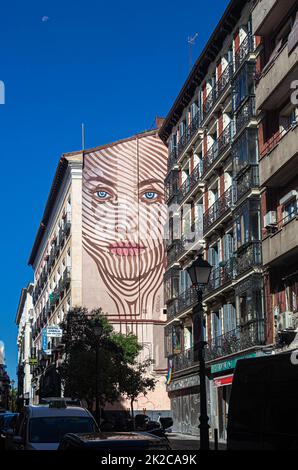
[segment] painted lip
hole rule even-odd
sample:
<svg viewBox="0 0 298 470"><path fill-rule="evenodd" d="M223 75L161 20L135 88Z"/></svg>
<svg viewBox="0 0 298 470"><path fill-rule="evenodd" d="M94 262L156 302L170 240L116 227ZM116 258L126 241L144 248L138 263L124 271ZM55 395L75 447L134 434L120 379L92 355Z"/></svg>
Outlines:
<svg viewBox="0 0 298 470"><path fill-rule="evenodd" d="M117 242L115 243L110 244L109 249L112 254L120 256L136 256L138 255L145 250L145 246L141 245L131 242Z"/></svg>

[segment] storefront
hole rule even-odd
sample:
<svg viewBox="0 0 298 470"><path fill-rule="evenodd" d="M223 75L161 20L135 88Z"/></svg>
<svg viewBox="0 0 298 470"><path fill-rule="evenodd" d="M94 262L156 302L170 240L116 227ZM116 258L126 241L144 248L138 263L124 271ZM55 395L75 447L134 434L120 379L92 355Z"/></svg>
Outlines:
<svg viewBox="0 0 298 470"><path fill-rule="evenodd" d="M252 358L262 353L253 352L253 353L241 356L237 356L225 361L212 364L210 371L210 392L211 408L210 423L212 431L212 435L214 436L214 430L218 429L218 437L220 441L226 441L227 435L227 427L229 404L231 394L234 370L238 360Z"/></svg>

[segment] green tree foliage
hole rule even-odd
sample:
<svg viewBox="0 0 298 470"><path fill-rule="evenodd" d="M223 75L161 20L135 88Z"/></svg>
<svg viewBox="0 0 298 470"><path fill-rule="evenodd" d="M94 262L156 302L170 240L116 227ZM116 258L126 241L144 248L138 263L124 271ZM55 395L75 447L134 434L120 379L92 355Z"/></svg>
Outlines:
<svg viewBox="0 0 298 470"><path fill-rule="evenodd" d="M125 335L115 332L112 327L102 309L94 310L89 313L87 309L81 308L76 308L69 313L63 327L64 332L63 341L65 347L63 360L59 370L64 388L64 395L85 399L90 407L94 401L96 388L96 373L99 373L99 398L101 406L108 402L112 403L118 400L123 395L135 399L139 393L146 393L147 388L150 389L154 384L147 378L142 382L141 378L149 364L137 365L137 358L142 348L138 343L137 337L131 334ZM101 333L99 338L95 334L95 324L100 325ZM96 349L98 349L99 368L96 372Z"/></svg>

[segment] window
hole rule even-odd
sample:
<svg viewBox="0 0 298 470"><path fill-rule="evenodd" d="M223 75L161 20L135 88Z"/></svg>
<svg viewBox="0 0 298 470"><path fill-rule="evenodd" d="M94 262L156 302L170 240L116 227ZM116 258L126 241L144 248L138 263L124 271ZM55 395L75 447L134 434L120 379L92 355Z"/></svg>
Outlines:
<svg viewBox="0 0 298 470"><path fill-rule="evenodd" d="M66 433L92 433L97 431L95 423L93 419L89 417L45 417L41 418L31 418L29 426L29 442L38 443L58 443Z"/></svg>
<svg viewBox="0 0 298 470"><path fill-rule="evenodd" d="M235 112L247 97L254 93L254 86L253 75L254 69L252 66L246 65L241 70L237 76L234 83L233 90L233 111Z"/></svg>
<svg viewBox="0 0 298 470"><path fill-rule="evenodd" d="M247 129L239 138L235 143L233 149L233 159L234 171L236 175L241 171L245 169L249 165L256 164L258 159L257 130L253 129Z"/></svg>
<svg viewBox="0 0 298 470"><path fill-rule="evenodd" d="M212 336L214 340L215 340L221 336L222 334L222 323L220 311L217 311L212 313Z"/></svg>
<svg viewBox="0 0 298 470"><path fill-rule="evenodd" d="M236 329L237 323L236 314L236 310L235 305L231 304L226 304L224 305L223 306L223 314L224 332L227 333Z"/></svg>
<svg viewBox="0 0 298 470"><path fill-rule="evenodd" d="M283 212L283 222L284 224L296 217L297 213L297 200L298 199L294 198L284 205Z"/></svg>

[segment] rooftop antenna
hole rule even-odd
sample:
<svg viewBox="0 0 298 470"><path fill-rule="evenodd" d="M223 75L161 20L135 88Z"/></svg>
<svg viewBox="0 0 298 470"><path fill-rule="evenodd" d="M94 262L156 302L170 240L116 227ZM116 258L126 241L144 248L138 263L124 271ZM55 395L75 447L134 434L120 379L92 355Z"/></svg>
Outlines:
<svg viewBox="0 0 298 470"><path fill-rule="evenodd" d="M187 43L188 41L189 51L189 70L191 70L193 65L193 61L192 57L193 47L195 45L197 37L198 37L199 33L197 32L192 36L188 36Z"/></svg>
<svg viewBox="0 0 298 470"><path fill-rule="evenodd" d="M82 136L82 150L85 150L85 127L84 123L81 124Z"/></svg>

